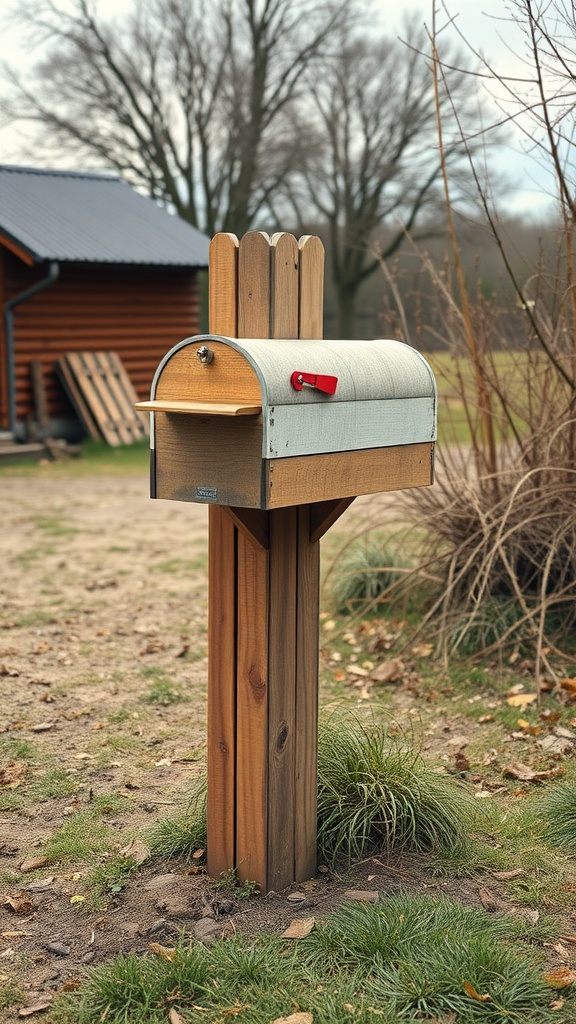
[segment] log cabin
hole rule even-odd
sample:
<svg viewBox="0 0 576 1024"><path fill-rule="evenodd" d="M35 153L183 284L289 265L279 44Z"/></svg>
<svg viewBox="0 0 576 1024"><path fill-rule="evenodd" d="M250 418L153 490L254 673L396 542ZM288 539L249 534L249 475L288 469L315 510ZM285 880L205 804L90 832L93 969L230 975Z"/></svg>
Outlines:
<svg viewBox="0 0 576 1024"><path fill-rule="evenodd" d="M52 436L79 438L82 434L81 426L56 371L56 360L67 352L108 351L118 353L139 398L147 398L155 369L163 354L181 339L200 332L200 272L207 267L209 239L191 225L139 193L120 178L101 174L0 165L0 301L3 313L0 324L0 437L18 442L26 440L34 412L31 364L40 362L46 405Z"/></svg>

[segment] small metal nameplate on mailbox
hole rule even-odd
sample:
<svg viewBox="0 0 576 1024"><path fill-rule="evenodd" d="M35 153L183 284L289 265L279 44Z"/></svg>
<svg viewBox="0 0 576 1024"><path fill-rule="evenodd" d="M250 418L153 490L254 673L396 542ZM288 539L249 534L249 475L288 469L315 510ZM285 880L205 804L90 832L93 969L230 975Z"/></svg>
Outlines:
<svg viewBox="0 0 576 1024"><path fill-rule="evenodd" d="M213 487L201 486L195 488L197 501L217 501L218 493L218 489Z"/></svg>

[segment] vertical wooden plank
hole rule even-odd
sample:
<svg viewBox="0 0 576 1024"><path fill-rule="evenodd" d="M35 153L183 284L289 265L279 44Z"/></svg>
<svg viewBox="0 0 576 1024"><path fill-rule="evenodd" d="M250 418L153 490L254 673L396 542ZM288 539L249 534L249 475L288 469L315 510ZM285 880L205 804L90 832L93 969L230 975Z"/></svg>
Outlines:
<svg viewBox="0 0 576 1024"><path fill-rule="evenodd" d="M324 281L324 248L320 239L316 236L302 236L299 241L300 259L300 293L299 338L304 339L323 339L323 303Z"/></svg>
<svg viewBox="0 0 576 1024"><path fill-rule="evenodd" d="M268 234L261 232L250 232L241 239L239 247L238 278L238 338L270 338L270 240Z"/></svg>
<svg viewBox="0 0 576 1024"><path fill-rule="evenodd" d="M207 775L208 779L207 806L207 860L209 873L215 878L234 867L236 862L236 674L237 640L236 625L237 529L223 507L209 506L209 596L208 641ZM209 258L209 328L212 333L233 337L237 334L237 307L238 240L234 234L219 233L211 240Z"/></svg>
<svg viewBox="0 0 576 1024"><path fill-rule="evenodd" d="M268 891L268 715L269 593L270 563L268 551L257 547L242 534L238 533L237 608L238 649L237 656L237 726L236 787L237 809L236 832L236 869L239 879L256 881L263 892ZM270 338L270 239L266 233L250 232L240 240L238 263L238 336L249 338Z"/></svg>
<svg viewBox="0 0 576 1024"><path fill-rule="evenodd" d="M299 299L299 251L298 244L294 236L285 232L280 232L273 235L271 241L271 338L281 338L290 339L298 337Z"/></svg>
<svg viewBox="0 0 576 1024"><path fill-rule="evenodd" d="M295 881L304 881L316 873L317 805L318 685L319 606L320 594L320 542L310 540L310 505L302 505L297 508L298 519L297 556L296 660L296 692L295 796L295 804L297 815L295 826Z"/></svg>
<svg viewBox="0 0 576 1024"><path fill-rule="evenodd" d="M298 812L295 840L295 880L301 881L313 876L316 870L317 810L318 682L319 607L320 597L320 542L311 540L311 505L300 505L298 509L297 571L296 678L296 730L295 779L296 805ZM299 277L299 338L323 338L324 253L322 242L315 236L302 236L299 241L300 260Z"/></svg>
<svg viewBox="0 0 576 1024"><path fill-rule="evenodd" d="M234 234L221 232L212 237L209 248L209 331L214 334L230 337L238 337L237 285L239 241Z"/></svg>
<svg viewBox="0 0 576 1024"><path fill-rule="evenodd" d="M298 509L293 506L275 510L270 516L270 540L269 675L268 802L268 887L276 891L283 889L294 881L295 851L295 760L296 738L296 585Z"/></svg>
<svg viewBox="0 0 576 1024"><path fill-rule="evenodd" d="M236 827L236 868L239 879L256 881L263 893L268 890L267 853L268 819L267 810L268 750L268 592L269 566L268 551L253 544L244 535L238 533L238 592L237 701L237 764L236 787L237 814Z"/></svg>
<svg viewBox="0 0 576 1024"><path fill-rule="evenodd" d="M207 804L207 863L210 876L217 877L229 870L235 864L235 813L236 651L236 530L224 508L211 505L209 518L208 673L207 733L207 775L208 781Z"/></svg>

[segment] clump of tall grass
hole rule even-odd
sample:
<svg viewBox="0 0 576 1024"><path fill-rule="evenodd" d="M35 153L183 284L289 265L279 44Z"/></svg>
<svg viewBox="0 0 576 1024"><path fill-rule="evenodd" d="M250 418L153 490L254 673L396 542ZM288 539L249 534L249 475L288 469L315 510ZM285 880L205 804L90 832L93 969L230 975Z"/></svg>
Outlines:
<svg viewBox="0 0 576 1024"><path fill-rule="evenodd" d="M576 853L576 785L572 783L565 783L552 787L538 802L537 811L544 838L552 847Z"/></svg>
<svg viewBox="0 0 576 1024"><path fill-rule="evenodd" d="M382 599L390 600L390 588L402 578L402 570L406 564L390 547L374 538L369 537L350 545L340 560L332 581L332 593L336 609L340 613L358 612L368 606L377 607Z"/></svg>
<svg viewBox="0 0 576 1024"><path fill-rule="evenodd" d="M180 857L189 860L201 849L206 847L206 806L207 780L205 774L195 782L187 810L180 814L170 818L161 819L145 834L152 855L162 857Z"/></svg>
<svg viewBox="0 0 576 1024"><path fill-rule="evenodd" d="M318 847L321 856L331 863L342 857L350 862L374 851L387 852L394 850L453 850L464 847L472 813L472 802L464 789L451 779L434 771L405 737L392 734L384 721L374 718L366 722L340 709L331 709L320 718L318 765Z"/></svg>

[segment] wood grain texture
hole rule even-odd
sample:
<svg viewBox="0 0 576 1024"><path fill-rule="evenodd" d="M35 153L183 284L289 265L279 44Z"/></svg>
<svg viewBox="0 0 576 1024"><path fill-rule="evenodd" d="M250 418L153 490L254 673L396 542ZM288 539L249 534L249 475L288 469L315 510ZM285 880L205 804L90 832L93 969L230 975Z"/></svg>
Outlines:
<svg viewBox="0 0 576 1024"><path fill-rule="evenodd" d="M209 488L218 492L211 500L220 504L254 508L260 508L262 501L261 427L258 417L243 417L240 422L235 417L191 416L157 412L155 416L155 445L158 453L156 479L157 497L185 501L205 501L207 497L197 494L196 488Z"/></svg>
<svg viewBox="0 0 576 1024"><path fill-rule="evenodd" d="M297 533L298 510L294 507L275 510L269 514L270 547L269 614L269 687L268 704L269 714L268 737L268 887L278 892L294 881L296 816L301 817L302 809L296 806L295 777L296 727L296 653Z"/></svg>
<svg viewBox="0 0 576 1024"><path fill-rule="evenodd" d="M207 864L209 873L217 878L235 864L235 778L236 742L236 531L233 523L222 508L213 505L210 509L209 527L208 650L207 769L208 786L207 801Z"/></svg>
<svg viewBox="0 0 576 1024"><path fill-rule="evenodd" d="M261 232L249 232L240 240L238 271L238 337L249 338L270 338L270 293L271 271L270 240L268 234Z"/></svg>
<svg viewBox="0 0 576 1024"><path fill-rule="evenodd" d="M299 327L299 251L298 244L294 236L285 232L280 232L273 235L271 241L271 303L270 338L297 338Z"/></svg>
<svg viewBox="0 0 576 1024"><path fill-rule="evenodd" d="M257 546L267 549L269 546L269 531L268 516L267 512L256 509L226 506L226 513L231 517L238 529L242 531L247 538Z"/></svg>
<svg viewBox="0 0 576 1024"><path fill-rule="evenodd" d="M296 618L296 695L295 795L296 817L295 840L295 881L302 881L314 876L316 871L317 809L318 684L318 663L320 580L320 547L318 542L311 539L311 506L301 504L297 509L297 595Z"/></svg>
<svg viewBox="0 0 576 1024"><path fill-rule="evenodd" d="M210 874L216 878L236 866L236 748L237 678L237 555L238 533L234 523L222 507L210 506L209 511L209 613L208 658L207 758L208 780L207 826L207 863ZM221 233L211 240L209 256L209 328L213 333L234 337L237 333L238 301L238 239L233 235ZM219 387L218 351L215 363L201 369L216 370L216 378L202 376L195 367L198 389L204 397L207 379L215 392ZM236 400L251 397L256 393L253 379L242 379L242 386L231 397ZM178 376L180 367L172 367L185 398L191 399L187 382L188 373ZM181 467L185 465L189 477L194 474L180 445L184 439L179 436L179 459ZM211 438L214 434L209 419L201 428ZM193 480L181 481L181 485L194 486ZM200 436L194 435L189 441L201 441ZM164 417L164 427L170 417Z"/></svg>
<svg viewBox="0 0 576 1024"><path fill-rule="evenodd" d="M271 460L267 462L268 473L266 487L267 507L274 508L296 503L309 503L383 491L430 485L433 479L434 442L351 452L344 452Z"/></svg>
<svg viewBox="0 0 576 1024"><path fill-rule="evenodd" d="M86 365L83 353L68 353L65 358L74 375L78 387L82 392L84 400L89 407L93 418L106 443L112 446L117 446L125 440L116 432L116 425L110 416L102 397L98 379L92 372L90 365Z"/></svg>
<svg viewBox="0 0 576 1024"><path fill-rule="evenodd" d="M302 339L323 338L323 316L324 270L325 256L323 244L317 236L302 236L298 243L300 252L299 289L299 331L298 336Z"/></svg>
<svg viewBox="0 0 576 1024"><path fill-rule="evenodd" d="M195 354L203 342L199 341L178 349L165 364L157 383L155 400L200 401L212 401L262 404L261 387L256 373L243 354L221 342L210 341L209 346L215 355L211 364L203 365Z"/></svg>
<svg viewBox="0 0 576 1024"><path fill-rule="evenodd" d="M269 607L268 596L269 566L268 551L256 546L238 531L237 608L237 759L236 794L236 869L239 879L255 881L264 893L268 888L267 852L268 840L268 622Z"/></svg>
<svg viewBox="0 0 576 1024"><path fill-rule="evenodd" d="M336 522L352 503L355 499L355 495L341 499L336 499L329 501L316 502L310 506L310 539L312 542L319 541L331 527Z"/></svg>
<svg viewBox="0 0 576 1024"><path fill-rule="evenodd" d="M212 237L209 248L209 321L211 333L229 337L238 337L238 319L237 286L239 242L234 234L221 232Z"/></svg>
<svg viewBox="0 0 576 1024"><path fill-rule="evenodd" d="M202 401L183 401L164 399L136 403L135 408L140 411L157 412L167 412L192 415L230 416L235 417L252 416L260 414L262 410L262 406L248 403L231 403Z"/></svg>

